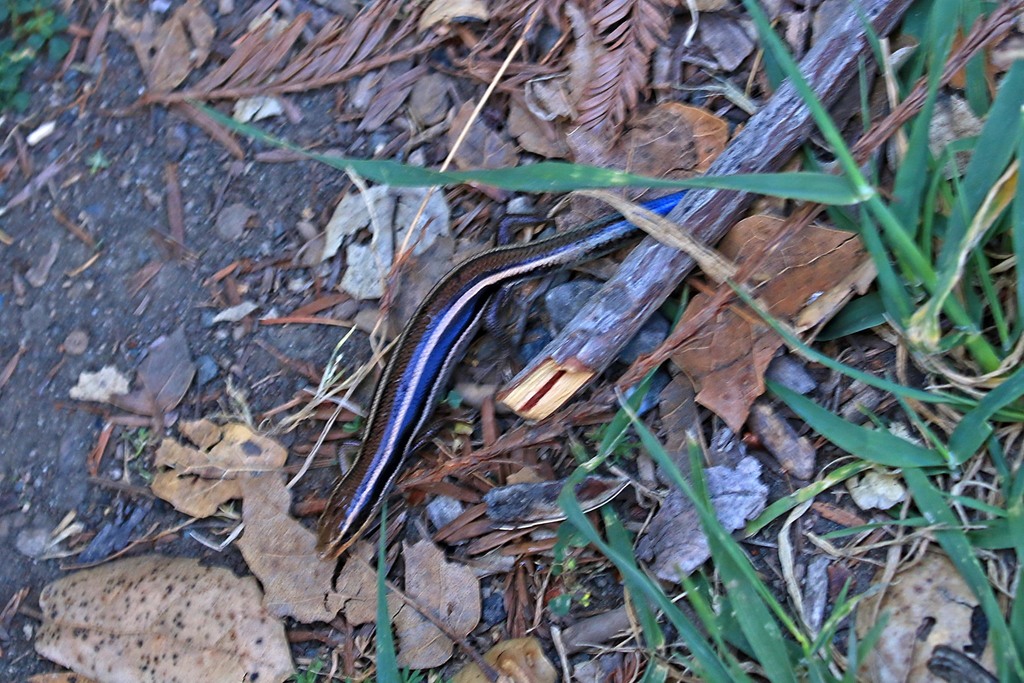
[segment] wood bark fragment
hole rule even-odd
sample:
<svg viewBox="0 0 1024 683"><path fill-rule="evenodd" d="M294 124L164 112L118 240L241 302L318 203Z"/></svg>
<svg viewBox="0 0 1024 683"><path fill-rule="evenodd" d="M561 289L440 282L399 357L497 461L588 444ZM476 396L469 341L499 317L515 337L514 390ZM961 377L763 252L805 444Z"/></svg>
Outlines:
<svg viewBox="0 0 1024 683"><path fill-rule="evenodd" d="M509 383L510 388L528 384L549 389L566 375L577 376L585 369L595 373L604 368L693 268L694 262L688 255L647 238L627 258L615 276L605 283L601 290L539 355ZM865 18L879 36L886 36L896 27L911 0L866 0L848 10L802 60L799 68L824 106L832 106L856 76L859 60L870 51L865 32ZM750 121L709 169L708 175L773 172L781 168L815 128L810 112L788 80ZM754 199L755 195L727 190L701 189L691 190L667 218L686 227L703 244L717 243ZM559 402L533 397L525 401L534 409L529 417L540 419L536 406L541 401L549 415Z"/></svg>

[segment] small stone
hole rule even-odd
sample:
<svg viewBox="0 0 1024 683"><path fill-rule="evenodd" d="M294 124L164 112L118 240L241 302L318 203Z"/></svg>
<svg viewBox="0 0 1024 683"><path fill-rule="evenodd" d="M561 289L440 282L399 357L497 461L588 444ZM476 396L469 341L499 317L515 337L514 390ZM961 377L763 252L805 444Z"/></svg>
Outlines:
<svg viewBox="0 0 1024 683"><path fill-rule="evenodd" d="M196 381L197 387L201 387L214 379L219 372L219 367L214 358L207 354L196 359L197 372L196 377Z"/></svg>
<svg viewBox="0 0 1024 683"><path fill-rule="evenodd" d="M773 359L765 373L768 378L796 392L804 395L808 394L816 388L817 384L806 368L803 363L788 354L784 354Z"/></svg>
<svg viewBox="0 0 1024 683"><path fill-rule="evenodd" d="M88 333L80 329L75 329L69 333L63 343L64 352L69 355L76 356L81 355L87 350L90 339Z"/></svg>
<svg viewBox="0 0 1024 683"><path fill-rule="evenodd" d="M520 342L519 348L517 353L520 360L525 363L540 353L553 339L552 335L545 329L530 327L524 334Z"/></svg>
<svg viewBox="0 0 1024 683"><path fill-rule="evenodd" d="M418 80L414 85L409 98L409 111L416 119L425 125L435 125L444 119L450 105L449 91L451 87L451 83L448 77L439 73L431 73Z"/></svg>
<svg viewBox="0 0 1024 683"><path fill-rule="evenodd" d="M427 514L429 519L436 529L440 529L446 526L460 515L463 511L464 505L460 502L447 496L436 496L427 506Z"/></svg>
<svg viewBox="0 0 1024 683"><path fill-rule="evenodd" d="M629 364L636 360L640 356L654 351L667 337L670 327L670 322L662 315L656 313L650 317L633 338L619 353L617 357L621 362Z"/></svg>
<svg viewBox="0 0 1024 683"><path fill-rule="evenodd" d="M576 314L585 303L601 286L597 281L585 279L577 279L551 288L544 296L545 309L555 330L561 330Z"/></svg>
<svg viewBox="0 0 1024 683"><path fill-rule="evenodd" d="M181 160L189 148L189 136L187 126L180 124L168 128L165 133L164 143L165 149L169 158L175 160Z"/></svg>
<svg viewBox="0 0 1024 683"><path fill-rule="evenodd" d="M484 599L482 607L482 621L489 627L504 621L507 615L504 602L504 596L498 592L494 592Z"/></svg>
<svg viewBox="0 0 1024 683"><path fill-rule="evenodd" d="M39 527L32 527L19 532L15 541L15 546L19 552L28 557L35 559L42 557L50 545L50 533L48 529Z"/></svg>

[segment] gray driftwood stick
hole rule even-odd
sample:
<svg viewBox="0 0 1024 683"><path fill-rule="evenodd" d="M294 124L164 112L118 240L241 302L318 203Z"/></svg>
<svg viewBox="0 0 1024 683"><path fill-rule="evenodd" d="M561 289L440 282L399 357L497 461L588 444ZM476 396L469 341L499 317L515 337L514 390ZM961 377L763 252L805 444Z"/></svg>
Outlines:
<svg viewBox="0 0 1024 683"><path fill-rule="evenodd" d="M553 360L558 366L583 367L597 371L606 367L655 309L661 305L695 265L690 256L647 238L626 259L618 271L547 347L507 385L515 388L544 362ZM877 35L885 37L896 27L911 0L863 0L850 4L850 8L813 47L800 63L801 70L820 100L828 107L835 103L855 79L859 59L869 52L863 20L867 18ZM735 138L709 169L708 175L773 172L782 167L815 128L808 108L804 105L788 80ZM754 195L733 191L696 189L690 191L667 217L687 229L706 245L718 242L754 200Z"/></svg>

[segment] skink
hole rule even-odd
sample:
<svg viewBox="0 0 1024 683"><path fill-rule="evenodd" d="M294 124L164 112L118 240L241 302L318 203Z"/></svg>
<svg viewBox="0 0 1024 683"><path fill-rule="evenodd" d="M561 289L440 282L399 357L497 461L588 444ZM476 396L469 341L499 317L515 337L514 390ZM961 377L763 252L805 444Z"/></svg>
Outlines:
<svg viewBox="0 0 1024 683"><path fill-rule="evenodd" d="M365 429L364 440L357 459L345 477L336 482L318 525L318 551L323 558L337 557L350 547L372 523L383 501L393 485L422 427L431 415L454 367L467 349L492 298L505 286L604 255L634 238L639 230L615 213L572 230L532 243L500 246L473 257L453 268L427 295L402 332L376 388ZM684 195L680 192L642 204L647 209L665 216Z"/></svg>

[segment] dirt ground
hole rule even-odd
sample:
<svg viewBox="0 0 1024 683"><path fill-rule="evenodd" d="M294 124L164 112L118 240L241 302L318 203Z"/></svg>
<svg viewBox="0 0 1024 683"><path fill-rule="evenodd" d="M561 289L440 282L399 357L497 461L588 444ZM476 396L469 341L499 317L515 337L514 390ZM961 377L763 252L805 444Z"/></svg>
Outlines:
<svg viewBox="0 0 1024 683"><path fill-rule="evenodd" d="M0 680L19 681L58 668L34 652L40 590L55 578L123 550L193 557L249 575L235 547L220 553L195 539L221 540L234 523L205 520L159 537L158 532L178 528L186 518L151 492L153 446L185 419L239 414L238 395L257 424L313 386L346 329L323 325L263 324L337 291L341 258L310 267L302 262L303 246L325 225L340 197L353 186L341 172L309 161L256 162L262 144L240 140L247 157L240 161L196 126L164 105L136 106L147 85L137 57L124 38L112 29L104 42L102 69L94 74L40 62L24 81L33 98L27 112L0 117L0 192L0 206L16 204L0 216L0 548ZM111 366L128 379L136 377L155 341L172 336L184 342L196 373L183 397L161 420L70 396L82 374ZM361 132L340 101L359 89L338 87L287 96L295 115L258 122L260 128L303 146L335 150L347 156L401 158L402 142L417 133L385 126ZM535 565L517 560L515 568L484 586L480 644L495 640L507 615L527 624L526 612L517 615L503 596L521 583L523 595L550 587L527 583ZM314 524L310 500L322 500L332 477L335 442L297 488L293 509L309 528ZM606 562L579 578L595 612L622 604L620 577ZM846 361L881 375L895 362L893 349L873 336L864 338ZM213 63L222 63L234 48L226 37L245 32L241 2L237 13L219 15ZM312 13L311 30L350 10L344 0L300 1L281 5ZM375 320L375 302L358 303L350 298L315 312L321 318ZM455 212L455 241L466 247L465 225L486 223L489 202L464 201ZM299 468L303 448L317 438L317 424L275 436L290 451L289 473ZM341 631L321 626L305 643L292 643L294 659L324 652ZM772 552L750 551L779 595L786 594ZM446 140L416 147L416 161L435 168L444 156ZM776 467L765 474L774 501L798 485ZM505 371L492 337L481 354L480 375ZM723 132L749 120L738 106L718 104ZM236 322L218 321L217 315L243 301L255 304L254 313ZM345 348L350 367L369 358L368 343L357 339ZM241 224L218 226L218 217L233 205L252 214ZM672 98L699 108L714 100L694 88ZM439 75L458 68L440 48L429 56ZM74 7L70 21L93 25L100 8ZM185 233L176 241L171 213L181 205ZM689 67L710 83L710 62L692 61ZM742 73L753 60L744 53L726 73ZM829 396L840 391L820 371L816 378ZM475 189L458 188L455 200L476 199ZM822 534L836 526L822 517L813 530ZM866 564L853 579L865 584L873 568ZM635 506L626 512L643 522L648 511ZM155 0L134 7L141 12L166 3ZM733 23L719 22L722 36L732 36ZM682 27L676 24L671 42L681 46ZM32 133L53 128L37 142Z"/></svg>
<svg viewBox="0 0 1024 683"><path fill-rule="evenodd" d="M13 239L0 249L0 366L14 367L0 394L0 604L27 588L26 607L36 605L40 588L63 573L76 559L39 558L39 546L69 513L87 534L132 517L137 532L181 519L167 504L154 500L133 463L126 470L124 456L143 434L139 425L119 426L94 479L88 477L86 461L105 425L95 406L68 398L81 373L112 365L131 378L150 343L181 328L198 369L196 380L168 421L192 418L226 409L226 382L246 389L251 409L257 413L287 400L308 382L274 358L268 348L321 369L340 335L339 328L307 326L264 327L211 321L222 307L204 281L235 260L267 261L290 255L302 241L294 226L302 216L319 217L333 206L343 180L339 173L313 163L241 164L194 126L158 107L123 113L139 95L143 80L131 49L113 32L106 46L107 67L99 79L70 70L60 79L54 66L40 65L24 82L33 95L28 113L7 115L0 123L4 161L14 157L13 130L24 136L50 120L56 124L51 136L24 151L35 175L56 162L63 167L26 202L0 217L0 229ZM324 94L302 97L303 122L288 129L295 140L330 139L352 154L364 154L376 141L339 125L331 112L333 98ZM9 614L0 629L2 679L11 681L54 668L32 650L35 619ZM262 272L238 278L262 311L287 311L314 287L307 271L278 269L285 282L267 282ZM177 165L185 214L184 254L177 254L168 241L166 167ZM255 212L241 236L227 241L213 227L218 209L242 202ZM216 564L240 563L235 553L218 554L176 534L160 551L203 557ZM31 180L16 170L0 187L0 206L8 202ZM53 216L57 210L94 238L95 249L82 241ZM57 254L45 277L36 275L53 249ZM110 164L103 169L89 163L98 153ZM87 101L74 100L99 83ZM156 275L139 284L159 264ZM82 332L88 340L81 352Z"/></svg>

